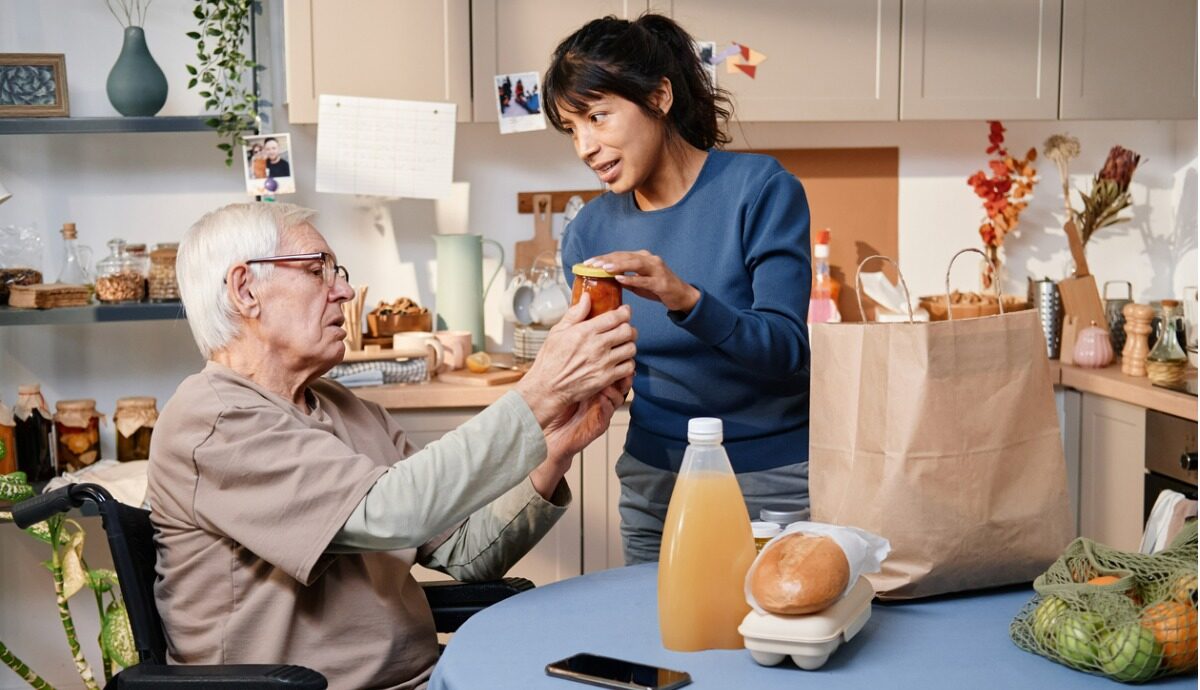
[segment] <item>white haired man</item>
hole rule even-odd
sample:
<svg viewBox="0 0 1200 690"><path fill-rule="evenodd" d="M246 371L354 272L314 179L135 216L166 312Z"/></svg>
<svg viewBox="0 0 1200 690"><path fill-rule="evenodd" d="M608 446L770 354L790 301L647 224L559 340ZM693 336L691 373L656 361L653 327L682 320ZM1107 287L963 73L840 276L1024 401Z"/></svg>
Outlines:
<svg viewBox="0 0 1200 690"><path fill-rule="evenodd" d="M323 672L334 688L415 688L424 685L438 656L431 612L409 569L418 562L464 580L494 579L500 576L551 528L571 498L562 478L576 453L603 431L630 387L635 336L627 309L586 321L587 304L578 305L554 328L527 375L499 401L442 439L417 452L386 411L321 376L344 357L341 303L352 297L347 273L312 222L313 212L287 204L241 203L210 212L188 230L179 249L177 271L188 322L208 365L181 384L159 418L151 450L148 496L158 534L157 599L173 663L295 663Z"/></svg>

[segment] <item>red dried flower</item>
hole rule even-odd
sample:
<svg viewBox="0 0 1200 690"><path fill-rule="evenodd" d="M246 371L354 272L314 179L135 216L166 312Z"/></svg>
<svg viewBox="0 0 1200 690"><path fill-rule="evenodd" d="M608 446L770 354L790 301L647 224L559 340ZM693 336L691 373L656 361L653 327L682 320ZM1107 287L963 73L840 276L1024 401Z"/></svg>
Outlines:
<svg viewBox="0 0 1200 690"><path fill-rule="evenodd" d="M1004 145L1004 127L1000 121L989 121L988 146L985 153L995 154L996 158L988 161L988 167L992 173L990 177L982 170L976 172L967 179L967 183L982 200L987 218L980 227L980 234L986 247L1000 247L1005 235L1016 227L1020 212L1024 210L1027 204L1020 200L1029 196L1038 178L1033 163L1037 155L1036 148L1031 148L1023 159L1014 159Z"/></svg>

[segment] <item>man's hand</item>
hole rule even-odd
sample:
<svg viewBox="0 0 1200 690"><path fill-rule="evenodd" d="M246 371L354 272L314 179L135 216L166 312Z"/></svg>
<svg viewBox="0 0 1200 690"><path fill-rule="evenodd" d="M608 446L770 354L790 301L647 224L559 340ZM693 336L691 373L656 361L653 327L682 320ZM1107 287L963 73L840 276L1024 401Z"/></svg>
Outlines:
<svg viewBox="0 0 1200 690"><path fill-rule="evenodd" d="M514 387L530 407L543 429L578 403L590 399L606 388L633 375L636 332L629 322L631 314L629 307L625 306L587 320L591 299L585 293L580 302L569 309L559 323L552 328L529 371Z"/></svg>
<svg viewBox="0 0 1200 690"><path fill-rule="evenodd" d="M589 399L575 404L549 423L544 430L548 453L547 459L529 475L534 487L544 498L549 499L558 483L570 468L573 457L606 431L615 412L624 402L632 383L632 377L625 377Z"/></svg>
<svg viewBox="0 0 1200 690"><path fill-rule="evenodd" d="M583 263L588 266L597 267L614 275L618 283L638 296L650 300L659 301L671 311L689 313L700 297L700 291L680 278L670 269L662 258L645 250L633 252L614 252L590 258Z"/></svg>

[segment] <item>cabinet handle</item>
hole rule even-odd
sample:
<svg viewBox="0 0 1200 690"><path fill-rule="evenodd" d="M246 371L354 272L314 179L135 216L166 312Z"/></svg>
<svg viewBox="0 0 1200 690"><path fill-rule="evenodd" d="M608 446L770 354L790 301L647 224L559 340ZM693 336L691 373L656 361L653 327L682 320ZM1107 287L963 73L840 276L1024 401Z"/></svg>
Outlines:
<svg viewBox="0 0 1200 690"><path fill-rule="evenodd" d="M1186 471L1192 472L1197 471L1198 463L1198 452L1189 452L1187 453L1183 453L1180 457L1180 466Z"/></svg>

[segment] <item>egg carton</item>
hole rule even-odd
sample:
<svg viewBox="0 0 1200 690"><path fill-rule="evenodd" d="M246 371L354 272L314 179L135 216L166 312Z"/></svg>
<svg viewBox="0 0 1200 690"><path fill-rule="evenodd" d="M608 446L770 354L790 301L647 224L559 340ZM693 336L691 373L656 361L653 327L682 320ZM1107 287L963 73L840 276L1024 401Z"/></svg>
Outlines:
<svg viewBox="0 0 1200 690"><path fill-rule="evenodd" d="M822 667L841 644L850 641L863 627L870 618L874 589L865 577L860 577L848 593L836 603L817 613L801 615L781 615L751 611L737 628L753 658L759 665L776 666L788 656L800 669L813 670Z"/></svg>

